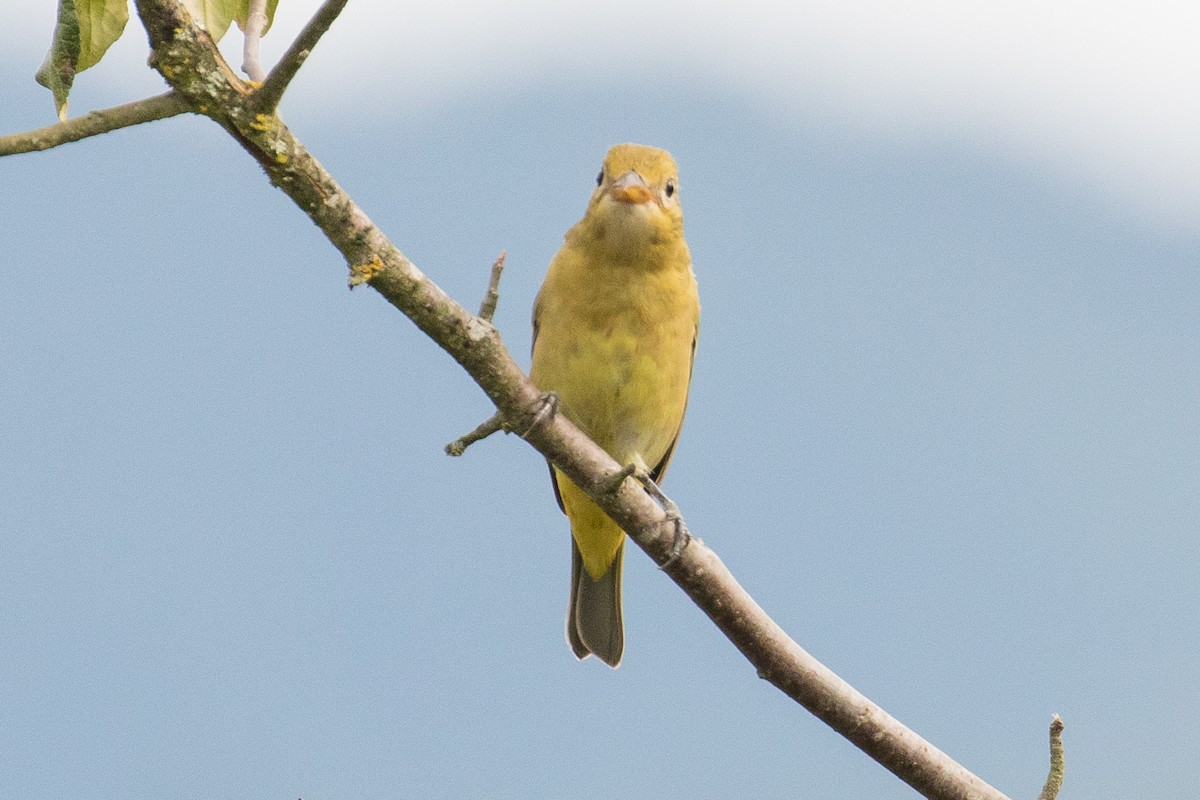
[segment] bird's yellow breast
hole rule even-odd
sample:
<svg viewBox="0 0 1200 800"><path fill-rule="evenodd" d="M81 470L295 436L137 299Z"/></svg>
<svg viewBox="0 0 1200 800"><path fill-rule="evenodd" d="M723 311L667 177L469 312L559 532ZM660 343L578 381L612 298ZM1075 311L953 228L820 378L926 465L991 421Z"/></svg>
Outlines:
<svg viewBox="0 0 1200 800"><path fill-rule="evenodd" d="M651 470L663 458L678 432L685 410L699 310L695 284L685 246L680 257L653 269L589 261L587 253L567 245L555 258L537 302L537 337L531 377L540 388L558 393L563 412L620 463L641 462Z"/></svg>

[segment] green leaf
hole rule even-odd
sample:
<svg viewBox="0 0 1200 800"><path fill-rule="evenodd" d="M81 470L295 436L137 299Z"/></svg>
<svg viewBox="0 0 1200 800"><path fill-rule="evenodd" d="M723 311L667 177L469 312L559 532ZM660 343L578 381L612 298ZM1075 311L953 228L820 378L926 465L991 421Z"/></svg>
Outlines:
<svg viewBox="0 0 1200 800"><path fill-rule="evenodd" d="M76 73L81 48L80 39L80 27L74 0L60 0L57 20L54 30L50 49L44 61L35 76L37 82L51 91L55 101L58 116L61 122L67 118L68 96Z"/></svg>
<svg viewBox="0 0 1200 800"><path fill-rule="evenodd" d="M266 12L267 20L262 32L264 36L270 30L276 10L278 4L278 0L268 0L266 4ZM243 7L236 18L239 28L244 32L247 26L249 11L249 0L245 0L242 4Z"/></svg>
<svg viewBox="0 0 1200 800"><path fill-rule="evenodd" d="M74 0L79 20L80 44L80 51L77 71L82 71L98 63L109 48L121 35L129 18L129 9L128 0Z"/></svg>
<svg viewBox="0 0 1200 800"><path fill-rule="evenodd" d="M109 48L122 33L128 20L128 0L60 0L57 19L50 50L35 77L38 83L52 91L60 121L67 118L68 97L76 74L98 63Z"/></svg>
<svg viewBox="0 0 1200 800"><path fill-rule="evenodd" d="M239 14L244 18L247 12L242 9L247 5L248 0L183 0L183 4L192 16L208 33L214 41L219 41L224 36L233 20L238 18Z"/></svg>

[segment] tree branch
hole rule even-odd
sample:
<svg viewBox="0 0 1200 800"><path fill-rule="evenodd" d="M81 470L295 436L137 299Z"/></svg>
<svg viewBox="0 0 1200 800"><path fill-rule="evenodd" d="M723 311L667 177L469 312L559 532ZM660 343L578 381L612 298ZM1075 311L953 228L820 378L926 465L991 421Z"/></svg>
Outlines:
<svg viewBox="0 0 1200 800"><path fill-rule="evenodd" d="M1064 724L1059 716L1055 713L1049 730L1050 750L1050 767L1046 781L1039 795L1038 800L1056 800L1062 785L1064 774L1064 755L1062 739Z"/></svg>
<svg viewBox="0 0 1200 800"><path fill-rule="evenodd" d="M255 101L260 112L268 113L275 110L288 86L319 40L328 31L349 0L326 0L271 71L255 95Z"/></svg>
<svg viewBox="0 0 1200 800"><path fill-rule="evenodd" d="M504 429L504 420L502 414L497 412L483 422L470 432L447 444L444 448L446 454L455 457L461 456L470 445Z"/></svg>
<svg viewBox="0 0 1200 800"><path fill-rule="evenodd" d="M488 287L477 317L491 323L499 301L499 292L498 288L506 257L506 252L502 250L492 265Z"/></svg>
<svg viewBox="0 0 1200 800"><path fill-rule="evenodd" d="M173 116L190 111L191 107L183 96L172 90L163 94L105 109L93 111L78 117L30 131L0 136L0 156L46 150L60 145L118 129Z"/></svg>
<svg viewBox="0 0 1200 800"><path fill-rule="evenodd" d="M466 311L400 253L275 115L261 114L258 98L249 97L210 41L174 0L136 0L151 41L153 65L198 108L222 124L263 167L272 183L290 196L343 254L356 280L368 283L460 363L493 402L507 423L586 492L691 597L757 669L759 673L926 797L959 800L1005 800L1005 796L909 730L803 650L749 597L712 550L696 539L672 561L675 526L638 483L624 480L616 491L601 491L607 477L622 467L561 414L538 416L546 401L508 352L493 326Z"/></svg>
<svg viewBox="0 0 1200 800"><path fill-rule="evenodd" d="M444 449L447 455L457 457L463 455L469 446L505 428L503 416L499 411L470 432L447 444ZM478 319L491 324L499 301L499 282L501 278L506 257L506 252L502 250L492 265L488 287L478 313Z"/></svg>

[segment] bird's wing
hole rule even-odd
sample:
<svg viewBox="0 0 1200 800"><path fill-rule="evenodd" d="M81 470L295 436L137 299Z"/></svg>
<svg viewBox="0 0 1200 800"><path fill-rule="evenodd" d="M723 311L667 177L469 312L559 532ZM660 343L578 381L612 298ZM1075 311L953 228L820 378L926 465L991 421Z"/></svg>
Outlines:
<svg viewBox="0 0 1200 800"><path fill-rule="evenodd" d="M531 353L535 349L540 327L538 318L540 310L540 296L535 302L532 320L532 330ZM561 511L565 514L565 508L558 485L556 472L552 464L548 461L546 462L550 472L551 482L556 501Z"/></svg>
<svg viewBox="0 0 1200 800"><path fill-rule="evenodd" d="M686 416L687 400L685 395L685 402L678 426L669 446L663 456L651 471L651 478L656 484L660 484L664 478L682 429L683 420ZM690 390L690 384L694 363L694 359L698 335L698 323L693 336L689 366L688 384Z"/></svg>
<svg viewBox="0 0 1200 800"><path fill-rule="evenodd" d="M554 495L557 503L560 509L564 514L566 513L564 504L561 495L557 480L557 474L553 466L550 462L547 462L547 466L549 467L552 487L554 491Z"/></svg>
<svg viewBox="0 0 1200 800"><path fill-rule="evenodd" d="M539 330L538 313L539 307L536 303L532 322L531 356L535 348Z"/></svg>

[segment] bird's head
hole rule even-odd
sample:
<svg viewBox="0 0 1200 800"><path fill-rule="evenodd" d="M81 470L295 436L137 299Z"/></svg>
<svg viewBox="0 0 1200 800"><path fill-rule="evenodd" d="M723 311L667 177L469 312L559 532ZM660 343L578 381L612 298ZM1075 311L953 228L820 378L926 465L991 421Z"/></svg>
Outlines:
<svg viewBox="0 0 1200 800"><path fill-rule="evenodd" d="M665 150L637 144L620 144L610 148L597 177L597 185L581 225L594 237L606 240L609 245L618 249L640 250L649 245L671 244L682 240L683 232L682 212L679 201L678 170L673 157Z"/></svg>

